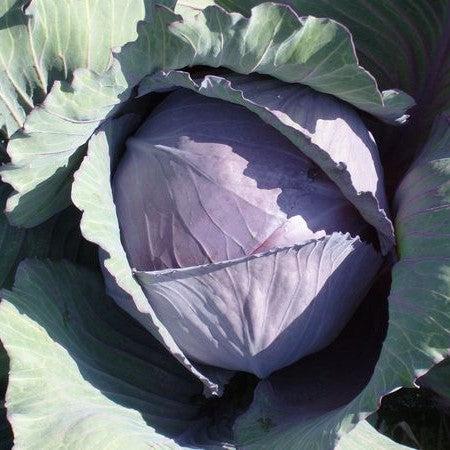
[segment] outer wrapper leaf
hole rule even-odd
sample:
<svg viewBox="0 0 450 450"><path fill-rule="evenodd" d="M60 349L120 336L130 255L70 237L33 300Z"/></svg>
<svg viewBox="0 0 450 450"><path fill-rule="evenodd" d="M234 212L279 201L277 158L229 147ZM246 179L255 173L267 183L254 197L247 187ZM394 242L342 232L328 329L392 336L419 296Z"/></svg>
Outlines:
<svg viewBox="0 0 450 450"><path fill-rule="evenodd" d="M385 89L393 86L403 90L414 97L417 107L412 110L412 115L406 128L395 132L389 138L389 130L385 129L381 132L388 143L393 138L388 159L396 185L423 146L427 138L436 115L450 107L450 9L449 2L445 0L406 0L399 2L388 0L373 2L362 0L281 0L281 3L288 4L300 14L331 18L346 26L352 34L357 54L363 66L375 76L380 87ZM228 11L237 11L249 16L252 7L263 2L263 0L215 0L217 4L224 6ZM397 150L402 145L402 152Z"/></svg>
<svg viewBox="0 0 450 450"><path fill-rule="evenodd" d="M33 227L70 205L70 193L73 174L85 153L83 146L98 126L120 101L118 95L126 90L118 72L114 65L106 76L101 77L86 70L78 70L70 87L66 84L55 83L51 92L40 106L30 113L23 128L16 133L9 142L7 149L12 162L2 167L1 172L2 180L12 185L16 192L11 195L6 205L6 212L11 223L17 226ZM36 151L40 154L36 158Z"/></svg>
<svg viewBox="0 0 450 450"><path fill-rule="evenodd" d="M0 305L1 337L9 353L11 361L11 379L6 398L9 419L14 430L16 447L45 449L64 448L97 449L101 448L166 449L181 448L174 441L157 432L179 434L198 419L199 406L192 402L192 396L201 395L201 384L193 378L145 332L116 308L104 294L101 279L89 271L67 263L27 261L20 266L13 291L4 291Z"/></svg>
<svg viewBox="0 0 450 450"><path fill-rule="evenodd" d="M400 2L385 0L370 2L363 0L336 0L332 2L325 0L283 0L279 3L290 5L300 14L331 18L346 26L352 34L357 54L363 66L373 74L382 87L394 86L404 90L420 102L423 100L435 106L434 111L442 110L442 101L449 98L448 83L448 65L450 61L448 57L450 9L447 0L437 0L432 2L425 0L407 0ZM254 6L263 3L263 0L216 0L215 3L222 6L229 11L235 11L248 16ZM447 94L430 100L431 94L438 92ZM182 10L185 1L176 6ZM196 4L188 0L188 4Z"/></svg>
<svg viewBox="0 0 450 450"><path fill-rule="evenodd" d="M29 2L22 0L3 0L0 6L0 127L10 136L24 125L26 116L42 99L49 91L55 80L69 80L76 68L87 68L99 73L107 69L111 61L112 48L119 47L136 38L136 23L145 18L145 9L143 0L109 0L103 1L89 0L82 2L75 0L60 1L56 0L36 0Z"/></svg>
<svg viewBox="0 0 450 450"><path fill-rule="evenodd" d="M172 27L173 31L188 42L192 47L193 55L191 65L226 66L237 72L246 74L254 72L271 75L283 81L304 84L318 91L330 94L376 116L389 123L403 123L407 117L404 112L415 103L410 96L400 91L391 90L381 93L373 76L359 65L350 33L346 28L331 20L312 17L300 17L291 9L276 3L263 3L252 8L249 19L236 14L230 15L220 8L212 6L208 7L186 24L176 22ZM227 31L232 26L233 34Z"/></svg>
<svg viewBox="0 0 450 450"><path fill-rule="evenodd" d="M97 267L97 259L96 250L82 239L79 228L80 212L73 207L58 214L37 227L27 230L16 228L9 224L5 215L0 214L0 251L1 255L0 262L0 288L9 287L13 284L15 272L20 261L26 257L51 257L55 259L67 258L73 261L77 261L84 265ZM0 342L0 397L3 401L6 388L8 382L9 362L6 352ZM6 420L6 411L1 406L0 415L0 448L7 449L11 448L12 437L9 426ZM3 207L10 189L6 184L0 184L0 207Z"/></svg>
<svg viewBox="0 0 450 450"><path fill-rule="evenodd" d="M331 236L294 247L279 249L230 261L187 268L148 272L136 271L136 275L145 291L148 301L180 347L194 359L210 365L254 373L261 378L266 378L273 372L325 347L335 339L353 314L368 289L381 263L381 257L371 246L347 235L334 232Z"/></svg>

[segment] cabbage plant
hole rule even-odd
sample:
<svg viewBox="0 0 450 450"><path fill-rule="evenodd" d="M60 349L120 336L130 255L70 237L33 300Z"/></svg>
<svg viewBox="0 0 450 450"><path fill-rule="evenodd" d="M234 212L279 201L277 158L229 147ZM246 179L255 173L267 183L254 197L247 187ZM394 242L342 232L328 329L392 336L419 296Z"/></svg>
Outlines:
<svg viewBox="0 0 450 450"><path fill-rule="evenodd" d="M95 1L7 0L0 7L4 27L0 28L0 114L2 137L1 196L5 211L0 220L1 270L0 337L5 349L0 359L5 396L1 437L3 447L93 449L105 448L382 449L406 448L378 432L366 418L378 408L383 397L400 387L426 386L443 395L448 374L450 289L449 199L450 95L450 6L444 1L355 1L295 0L280 2L217 0L168 1L120 0Z"/></svg>

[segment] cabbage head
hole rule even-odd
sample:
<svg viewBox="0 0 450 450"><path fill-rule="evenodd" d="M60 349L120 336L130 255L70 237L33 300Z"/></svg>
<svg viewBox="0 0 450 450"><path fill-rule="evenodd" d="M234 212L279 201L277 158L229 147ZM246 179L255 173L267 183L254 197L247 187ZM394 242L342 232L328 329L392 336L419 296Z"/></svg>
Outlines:
<svg viewBox="0 0 450 450"><path fill-rule="evenodd" d="M272 2L253 0L107 0L103 1L7 0L0 7L0 103L1 155L0 282L3 287L0 306L0 371L3 402L0 417L0 448L49 449L265 449L300 450L405 449L421 445L411 432L400 438L380 425L392 391L434 392L441 405L450 401L448 356L450 352L450 189L450 7L446 1L354 1L296 0Z"/></svg>

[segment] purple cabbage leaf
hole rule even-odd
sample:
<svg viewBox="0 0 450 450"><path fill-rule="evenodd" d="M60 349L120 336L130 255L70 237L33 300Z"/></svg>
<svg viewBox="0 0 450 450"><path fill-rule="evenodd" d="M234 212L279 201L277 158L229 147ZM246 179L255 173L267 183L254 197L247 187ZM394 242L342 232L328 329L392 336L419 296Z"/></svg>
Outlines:
<svg viewBox="0 0 450 450"><path fill-rule="evenodd" d="M126 151L114 175L113 190L124 246L152 307L186 355L199 362L232 370L248 371L264 378L274 371L327 346L340 332L366 293L381 263L381 257L373 247L359 238L369 227L332 181L312 162L306 159L291 142L252 113L239 106L180 90L170 94L128 143ZM341 119L336 119L335 134L339 132Z"/></svg>

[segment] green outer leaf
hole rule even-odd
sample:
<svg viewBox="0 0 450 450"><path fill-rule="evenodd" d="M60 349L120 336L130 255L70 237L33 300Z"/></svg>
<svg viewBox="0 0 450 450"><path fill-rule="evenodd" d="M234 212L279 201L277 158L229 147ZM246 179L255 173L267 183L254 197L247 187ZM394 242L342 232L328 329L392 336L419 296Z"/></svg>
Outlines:
<svg viewBox="0 0 450 450"><path fill-rule="evenodd" d="M99 245L105 255L104 266L116 280L118 286L123 293L124 299L120 306L139 321L144 321L146 327L152 329L152 333L159 341L163 343L176 359L203 382L207 391L211 393L218 393L221 389L217 383L208 379L186 358L165 327L156 316L139 284L134 278L120 239L120 230L113 198L110 180L112 168L112 162L123 148L126 139L131 132L135 130L139 122L135 116L128 115L115 120L107 122L97 131L90 141L87 154L75 176L72 193L72 199L74 203L83 213L81 224L81 230L86 239Z"/></svg>
<svg viewBox="0 0 450 450"><path fill-rule="evenodd" d="M438 267L446 268L450 254L450 241L448 233L450 225L449 207L450 197L450 160L449 156L450 140L450 110L436 119L431 136L422 153L414 164L401 184L396 195L396 202L398 211L396 221L399 251L401 258L410 260L411 268L425 256L431 262L435 261ZM439 262L437 258L443 258Z"/></svg>
<svg viewBox="0 0 450 450"><path fill-rule="evenodd" d="M227 13L216 5L201 11L195 20L190 14L185 23L168 8L156 7L150 21L139 24L139 37L136 42L126 46L118 56L121 68L116 63L104 74L99 76L83 70L75 72L73 84L64 83L55 85L43 104L29 115L22 131L18 131L7 147L12 162L0 171L3 180L11 184L17 192L7 202L8 217L13 224L28 227L38 224L66 206L70 200L67 195L72 174L84 150L78 148L86 143L99 124L114 111L117 104L127 99L133 87L147 75L162 69L180 68L190 65L202 64L229 67L237 72L246 73L257 71L291 82L300 82L320 91L330 93L386 120L400 119L407 107L412 105L412 99L401 92L388 91L384 94L385 106L372 76L358 65L350 35L344 27L329 19L300 18L287 7L270 3L255 8L251 19Z"/></svg>
<svg viewBox="0 0 450 450"><path fill-rule="evenodd" d="M336 450L358 450L365 449L370 450L374 449L379 450L412 450L411 448L397 443L380 433L366 421L360 421L354 429L343 437L337 445Z"/></svg>
<svg viewBox="0 0 450 450"><path fill-rule="evenodd" d="M176 434L197 421L198 405L192 404L192 395L201 395L201 384L181 368L147 333L128 318L104 295L101 279L92 273L66 262L43 262L35 260L23 262L19 268L13 292L4 291L0 309L0 334L11 359L11 381L6 398L9 419L14 429L16 447L47 449L63 448L80 449L169 449L180 448L175 442L158 433L155 428Z"/></svg>
<svg viewBox="0 0 450 450"><path fill-rule="evenodd" d="M402 0L401 2L389 0L378 0L374 2L362 0L283 0L279 2L290 5L301 15L312 15L318 17L329 17L343 24L351 31L358 55L362 63L376 78L383 87L395 86L409 93L415 97L430 80L430 72L434 69L432 61L436 56L445 39L445 33L450 15L450 8L447 0ZM222 6L227 10L249 15L252 7L261 3L265 0L215 0L215 3ZM191 0L183 0L182 4L191 4ZM442 67L444 74L446 68Z"/></svg>
<svg viewBox="0 0 450 450"><path fill-rule="evenodd" d="M82 239L79 228L80 212L73 207L58 214L39 226L29 230L15 228L9 224L4 214L0 213L0 287L11 287L15 271L19 263L23 258L33 256L59 258L66 257L73 261L77 260L86 265L95 266L97 262L97 254L93 247L88 245ZM9 362L6 352L0 341L0 398L3 400L8 380ZM10 448L11 435L9 433L9 427L4 412L0 405L0 448ZM6 184L0 183L0 207L3 211L6 198L11 189Z"/></svg>
<svg viewBox="0 0 450 450"><path fill-rule="evenodd" d="M18 131L9 142L8 151L11 161L0 170L3 181L12 185L16 192L7 201L6 212L11 223L17 226L33 227L70 205L70 192L73 174L85 153L83 146L95 130L120 101L119 97L126 89L117 66L113 66L105 75L99 76L87 70L81 69L75 72L73 81L70 87L65 83L55 83L51 92L46 98L42 105L32 111L28 117L22 130Z"/></svg>
<svg viewBox="0 0 450 450"><path fill-rule="evenodd" d="M304 84L318 91L333 95L390 123L404 122L406 110L414 104L413 99L401 91L390 90L382 94L378 89L375 79L364 69L358 63L351 35L347 29L333 20L311 17L299 17L291 8L275 3L263 3L253 8L249 18L236 14L230 14L220 7L214 5L207 7L189 20L174 21L170 26L170 31L184 42L182 61L177 54L166 59L172 49L164 51L164 45L158 52L161 69L174 69L186 66L205 65L215 67L227 67L236 72L245 74L256 72L269 75L287 82ZM157 56L149 52L150 48L155 45L147 40L137 40L137 48L138 54ZM170 38L166 44L181 45L175 40ZM138 64L144 66L145 62L139 59Z"/></svg>
<svg viewBox="0 0 450 450"><path fill-rule="evenodd" d="M121 46L137 38L136 23L145 18L145 5L143 0L84 0L36 0L29 2L22 0L3 0L0 5L0 129L5 126L8 137L22 127L26 116L34 106L40 102L55 80L69 80L74 70L80 68L88 68L100 74L110 66L112 48Z"/></svg>
<svg viewBox="0 0 450 450"><path fill-rule="evenodd" d="M450 144L450 134L449 117L444 114L437 119L429 140L420 157L403 181L397 192L398 213L396 221L399 239L400 261L395 265L389 301L389 328L379 359L371 379L363 391L347 405L323 415L319 418L280 427L275 426L263 433L261 417L277 425L277 412L269 392L264 389L256 390L252 406L237 422L235 429L240 445L260 450L272 448L295 449L304 447L325 450L333 447L340 436L349 431L360 420L377 409L379 399L384 395L402 386L412 386L414 379L420 376L449 353L450 345L449 317L450 305L450 243L448 237L450 218L450 159L447 154Z"/></svg>

